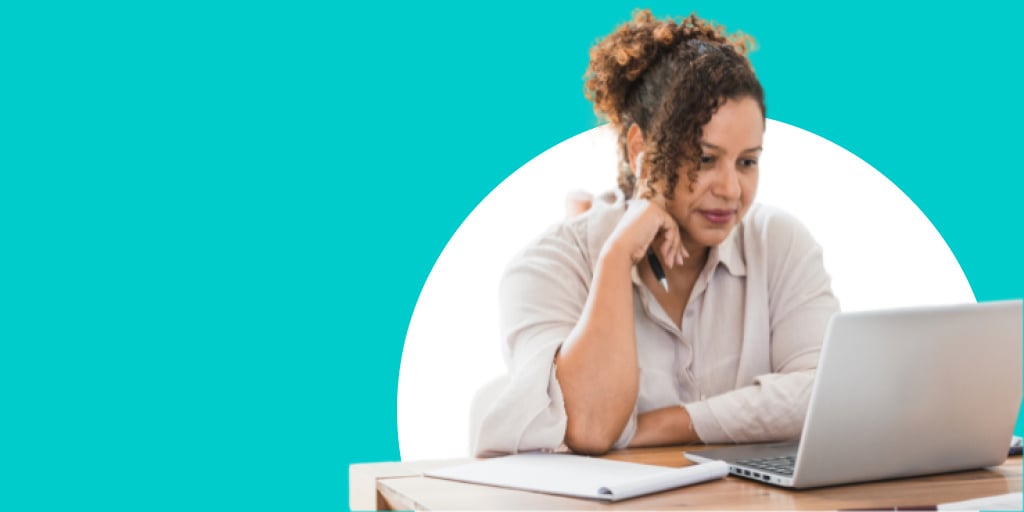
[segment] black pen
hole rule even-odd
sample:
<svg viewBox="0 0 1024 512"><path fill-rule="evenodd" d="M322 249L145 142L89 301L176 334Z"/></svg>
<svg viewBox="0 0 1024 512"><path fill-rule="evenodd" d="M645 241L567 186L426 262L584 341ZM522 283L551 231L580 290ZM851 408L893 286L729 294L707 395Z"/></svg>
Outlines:
<svg viewBox="0 0 1024 512"><path fill-rule="evenodd" d="M649 247L647 253L648 262L656 278L666 292L670 291L669 290L667 279L664 270L656 256L652 248Z"/></svg>

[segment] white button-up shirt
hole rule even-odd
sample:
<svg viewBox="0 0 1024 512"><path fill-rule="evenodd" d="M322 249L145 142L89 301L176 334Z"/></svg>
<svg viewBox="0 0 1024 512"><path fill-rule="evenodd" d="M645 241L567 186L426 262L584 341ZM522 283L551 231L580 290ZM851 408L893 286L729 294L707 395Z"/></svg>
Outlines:
<svg viewBox="0 0 1024 512"><path fill-rule="evenodd" d="M635 432L637 414L670 406L685 406L699 438L706 443L753 442L796 438L800 435L827 321L840 309L822 260L822 250L804 226L793 217L777 209L755 204L723 243L713 248L689 298L680 326L673 323L633 268L633 302L640 377L639 393L634 412L614 447L627 447ZM563 445L567 418L554 366L554 356L581 316L602 247L625 211L622 202L607 207L598 203L589 213L556 225L517 256L508 266L500 286L500 325L508 377L494 400L476 408L474 451L481 455L557 449Z"/></svg>

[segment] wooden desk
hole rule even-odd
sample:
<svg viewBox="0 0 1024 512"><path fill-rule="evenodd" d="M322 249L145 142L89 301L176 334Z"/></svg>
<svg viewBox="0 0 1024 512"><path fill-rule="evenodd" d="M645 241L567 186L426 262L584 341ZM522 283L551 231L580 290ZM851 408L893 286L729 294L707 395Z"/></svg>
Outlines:
<svg viewBox="0 0 1024 512"><path fill-rule="evenodd" d="M612 510L685 510L689 509L770 510L801 510L872 509L932 505L1021 491L1021 457L1010 457L1003 465L989 469L897 480L796 491L783 489L731 476L721 480L613 503L534 493L423 477L422 473L431 469L461 464L472 461L467 459L397 463L358 464L350 466L350 507L354 510L578 510L589 509ZM605 458L672 467L679 467L692 464L683 457L684 446L625 450L610 453Z"/></svg>

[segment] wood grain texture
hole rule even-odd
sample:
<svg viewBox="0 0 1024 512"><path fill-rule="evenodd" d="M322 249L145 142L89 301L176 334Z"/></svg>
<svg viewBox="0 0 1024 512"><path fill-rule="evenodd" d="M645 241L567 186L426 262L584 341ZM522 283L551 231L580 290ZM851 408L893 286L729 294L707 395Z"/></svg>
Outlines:
<svg viewBox="0 0 1024 512"><path fill-rule="evenodd" d="M786 490L730 476L720 480L614 503L572 498L423 477L421 472L434 468L463 464L473 459L352 466L350 473L351 499L353 509L431 510L777 510L829 510L859 508L868 509L932 505L1021 491L1021 457L1012 457L996 468L896 480L804 490ZM691 465L682 455L686 447L669 447L623 450L605 456L610 459L674 467ZM375 479L376 487L366 487Z"/></svg>
<svg viewBox="0 0 1024 512"><path fill-rule="evenodd" d="M476 459L455 459L409 462L394 462L354 464L349 467L349 510L385 510L389 508L384 498L379 491L380 482L387 479L415 477L422 477L424 472L434 469L467 463Z"/></svg>

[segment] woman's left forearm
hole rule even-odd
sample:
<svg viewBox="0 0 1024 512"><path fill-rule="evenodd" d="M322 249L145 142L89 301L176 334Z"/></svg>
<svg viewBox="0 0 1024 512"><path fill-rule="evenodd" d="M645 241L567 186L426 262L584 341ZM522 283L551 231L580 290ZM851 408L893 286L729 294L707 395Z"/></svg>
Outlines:
<svg viewBox="0 0 1024 512"><path fill-rule="evenodd" d="M636 432L630 443L629 447L637 447L658 446L695 443L700 441L694 429L689 414L683 406L673 406L641 413L637 417L637 425Z"/></svg>

